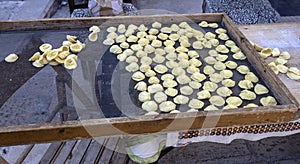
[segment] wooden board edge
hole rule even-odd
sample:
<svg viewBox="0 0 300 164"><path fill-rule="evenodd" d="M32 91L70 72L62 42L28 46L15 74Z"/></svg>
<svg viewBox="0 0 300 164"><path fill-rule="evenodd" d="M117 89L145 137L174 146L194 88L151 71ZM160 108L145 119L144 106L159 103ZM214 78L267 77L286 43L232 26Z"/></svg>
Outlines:
<svg viewBox="0 0 300 164"><path fill-rule="evenodd" d="M234 110L219 111L213 112L184 113L176 114L163 114L155 116L140 116L132 117L110 118L75 121L57 122L37 124L23 125L4 127L0 127L0 146L7 146L37 143L41 143L59 141L64 141L78 139L83 139L95 137L106 136L135 135L161 132L182 131L182 130L197 129L203 128L205 120L214 120L215 124L205 126L205 128L224 127L240 125L262 124L264 123L287 122L293 120L298 110L295 105L284 105L282 106L253 108L245 109L238 113Z"/></svg>

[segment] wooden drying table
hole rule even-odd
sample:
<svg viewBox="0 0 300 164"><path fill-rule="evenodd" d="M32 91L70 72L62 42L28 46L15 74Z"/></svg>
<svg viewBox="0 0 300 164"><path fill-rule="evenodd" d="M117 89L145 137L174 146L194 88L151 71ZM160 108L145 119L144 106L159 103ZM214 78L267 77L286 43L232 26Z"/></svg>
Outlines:
<svg viewBox="0 0 300 164"><path fill-rule="evenodd" d="M300 64L300 22L296 23L278 23L270 24L248 25L243 25L239 26L239 30L250 40L264 47L274 48L278 47L281 52L285 51L289 52L291 56L291 60L287 64L288 68L292 66L299 68ZM287 87L296 99L299 105L300 101L300 82L295 81L287 78L287 76L283 74L278 75L280 79ZM299 111L298 113L298 119L299 117Z"/></svg>

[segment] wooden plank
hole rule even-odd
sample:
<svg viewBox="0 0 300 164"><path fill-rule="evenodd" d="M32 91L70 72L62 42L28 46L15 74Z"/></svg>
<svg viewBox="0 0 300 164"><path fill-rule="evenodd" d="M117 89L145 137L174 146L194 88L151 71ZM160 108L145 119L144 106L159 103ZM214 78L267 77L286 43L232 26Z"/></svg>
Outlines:
<svg viewBox="0 0 300 164"><path fill-rule="evenodd" d="M42 158L45 153L46 153L47 149L50 145L50 143L46 143L44 144L35 144L34 146L28 154L22 163L26 164L33 163L39 163L39 162Z"/></svg>
<svg viewBox="0 0 300 164"><path fill-rule="evenodd" d="M56 143L52 143L47 150L43 157L41 158L40 163L51 163L55 157L55 156L59 155L56 153L60 152L60 150L64 145L64 143L62 142L54 142Z"/></svg>
<svg viewBox="0 0 300 164"><path fill-rule="evenodd" d="M142 16L129 16L107 17L101 17L79 18L68 18L46 19L36 19L32 20L14 21L13 20L7 21L0 21L0 31L33 30L50 30L59 29L61 30L79 28L87 28L93 25L101 25L104 23L106 24L103 26L109 26L122 23L125 24L149 24L155 22L155 21L171 23L178 23L184 21L193 22L197 22L200 20L206 20L216 22L220 22L222 18L222 14L218 13L211 13L207 14L192 14L170 15L164 15Z"/></svg>
<svg viewBox="0 0 300 164"><path fill-rule="evenodd" d="M95 163L95 162L97 159L98 155L101 151L101 149L106 149L103 147L104 141L105 143L106 138L100 138L96 140L94 140L92 141L85 155L82 160L82 163Z"/></svg>
<svg viewBox="0 0 300 164"><path fill-rule="evenodd" d="M82 140L78 141L78 147L75 149L74 150L72 153L72 157L65 162L70 163L80 163L90 144L92 140Z"/></svg>
<svg viewBox="0 0 300 164"><path fill-rule="evenodd" d="M205 119L213 119L220 118L216 126L219 127L223 127L237 125L255 124L277 122L286 122L294 119L297 109L295 105L279 105L281 106L269 107L261 107L245 109L218 111L208 112L203 111L196 113L163 114L155 116L146 116L124 117L114 118L96 119L77 121L73 121L57 122L37 124L0 127L0 142L1 146L35 143L70 140L87 138L105 136L123 135L130 134L139 134L161 132L166 132L191 129L197 129L201 128Z"/></svg>
<svg viewBox="0 0 300 164"><path fill-rule="evenodd" d="M248 39L264 47L279 48L282 52L287 51L291 54L291 59L286 65L290 67L294 66L299 68L300 60L299 56L300 46L300 42L299 38L300 34L300 23L278 23L274 24L254 25L244 25L239 27L242 33L246 35ZM300 101L300 83L296 81L289 79L283 74L279 74L278 77L284 84L291 93L296 99L298 105ZM263 59L258 59L261 60Z"/></svg>
<svg viewBox="0 0 300 164"><path fill-rule="evenodd" d="M126 164L129 158L127 155L126 151L125 150L125 146L121 138L120 138L116 146L115 152L112 157L110 163L115 164Z"/></svg>
<svg viewBox="0 0 300 164"><path fill-rule="evenodd" d="M108 138L108 140L105 145L105 148L98 162L97 163L101 164L106 163L110 163L110 161L114 153L114 151L118 142L119 138L120 137L110 137L112 138Z"/></svg>
<svg viewBox="0 0 300 164"><path fill-rule="evenodd" d="M55 158L53 162L54 164L58 164L65 163L66 160L67 162L68 157L69 159L70 154L75 146L77 142L78 141L74 141L74 140L72 141L64 142L62 149L58 152L56 153L58 154L56 158Z"/></svg>
<svg viewBox="0 0 300 164"><path fill-rule="evenodd" d="M4 158L0 156L0 163L3 164L9 164Z"/></svg>

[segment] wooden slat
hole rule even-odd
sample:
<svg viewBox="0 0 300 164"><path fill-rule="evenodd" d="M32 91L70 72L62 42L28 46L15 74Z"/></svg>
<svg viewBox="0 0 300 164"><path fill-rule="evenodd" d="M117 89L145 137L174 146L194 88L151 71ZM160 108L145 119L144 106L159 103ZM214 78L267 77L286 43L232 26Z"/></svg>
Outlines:
<svg viewBox="0 0 300 164"><path fill-rule="evenodd" d="M77 141L72 140L74 141L69 141L64 143L63 148L58 152L56 153L58 154L56 158L54 159L53 163L55 164L59 164L64 163L68 159L70 154L75 146L77 142Z"/></svg>
<svg viewBox="0 0 300 164"><path fill-rule="evenodd" d="M103 146L105 140L107 139L103 138L100 138L102 139L93 140L88 149L86 154L82 160L82 163L95 163L95 162L97 159L99 152L100 154L101 149L106 149Z"/></svg>
<svg viewBox="0 0 300 164"><path fill-rule="evenodd" d="M113 138L108 138L108 139L105 145L105 148L98 162L96 162L100 164L105 163L110 163L110 161L114 153L114 151L118 142L119 138L120 137L111 137Z"/></svg>
<svg viewBox="0 0 300 164"><path fill-rule="evenodd" d="M125 147L124 143L123 143L121 138L120 138L116 146L117 146L115 150L115 152L112 157L110 163L115 164L126 164L129 158L126 153L125 151Z"/></svg>
<svg viewBox="0 0 300 164"><path fill-rule="evenodd" d="M50 163L55 157L56 155L57 157L58 153L60 150L64 145L64 143L62 142L54 142L56 143L52 143L49 147L44 155L40 161L40 163Z"/></svg>
<svg viewBox="0 0 300 164"><path fill-rule="evenodd" d="M88 148L91 142L91 140L81 140L77 143L79 143L77 148L73 150L75 151L73 153L72 151L72 156L68 161L67 159L67 163L80 163Z"/></svg>
<svg viewBox="0 0 300 164"><path fill-rule="evenodd" d="M3 164L9 164L1 155L0 158L0 163Z"/></svg>

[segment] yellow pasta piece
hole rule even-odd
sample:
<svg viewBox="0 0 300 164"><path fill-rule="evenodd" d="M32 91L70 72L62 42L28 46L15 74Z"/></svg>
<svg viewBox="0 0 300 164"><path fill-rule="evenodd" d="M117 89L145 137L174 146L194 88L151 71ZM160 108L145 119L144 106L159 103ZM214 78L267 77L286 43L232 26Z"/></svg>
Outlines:
<svg viewBox="0 0 300 164"><path fill-rule="evenodd" d="M168 70L168 69L165 65L159 64L160 65L156 65L154 68L154 70L158 73L163 74L167 72Z"/></svg>
<svg viewBox="0 0 300 164"><path fill-rule="evenodd" d="M279 72L282 73L287 73L288 71L288 67L282 64L278 64L277 67Z"/></svg>
<svg viewBox="0 0 300 164"><path fill-rule="evenodd" d="M10 54L7 56L6 56L4 60L9 63L12 63L17 61L18 57L19 56L13 53L11 54Z"/></svg>
<svg viewBox="0 0 300 164"><path fill-rule="evenodd" d="M290 55L288 52L283 52L278 56L283 59L289 60L291 56Z"/></svg>
<svg viewBox="0 0 300 164"><path fill-rule="evenodd" d="M196 99L192 99L192 101L191 99L188 105L189 107L195 109L199 109L203 107L204 105L205 104L201 101Z"/></svg>
<svg viewBox="0 0 300 164"><path fill-rule="evenodd" d="M218 61L214 64L214 68L217 70L221 70L219 71L224 70L226 69L226 65L222 62Z"/></svg>
<svg viewBox="0 0 300 164"><path fill-rule="evenodd" d="M228 105L232 105L238 107L241 105L242 105L243 102L239 97L235 96L230 96L232 97L228 97L226 100L226 102Z"/></svg>
<svg viewBox="0 0 300 164"><path fill-rule="evenodd" d="M261 57L263 57L265 59L272 55L272 49L268 48L266 48L262 50L261 51L260 55L261 53Z"/></svg>
<svg viewBox="0 0 300 164"><path fill-rule="evenodd" d="M217 57L219 55L217 51L215 50L209 50L208 54L212 57ZM214 63L213 62L213 64L214 64Z"/></svg>
<svg viewBox="0 0 300 164"><path fill-rule="evenodd" d="M209 75L210 79L211 82L218 83L222 81L223 80L223 76L217 73L212 73L214 74Z"/></svg>
<svg viewBox="0 0 300 164"><path fill-rule="evenodd" d="M157 37L162 40L167 40L169 36L167 34L161 33L157 36Z"/></svg>
<svg viewBox="0 0 300 164"><path fill-rule="evenodd" d="M256 94L253 92L248 90L245 90L241 91L241 93L239 95L242 99L247 100L252 100L256 99Z"/></svg>
<svg viewBox="0 0 300 164"><path fill-rule="evenodd" d="M211 45L215 47L219 45L219 40L215 39L210 39L212 40L209 40L211 44Z"/></svg>
<svg viewBox="0 0 300 164"><path fill-rule="evenodd" d="M272 69L275 74L279 74L279 70L275 62L272 62L267 65Z"/></svg>
<svg viewBox="0 0 300 164"><path fill-rule="evenodd" d="M178 94L178 90L173 88L168 88L163 92L167 95L173 97L177 95Z"/></svg>
<svg viewBox="0 0 300 164"><path fill-rule="evenodd" d="M257 107L259 106L253 103L250 103L245 106L244 107L244 108L248 108Z"/></svg>
<svg viewBox="0 0 300 164"><path fill-rule="evenodd" d="M148 33L151 35L155 35L159 33L159 30L155 29L151 28L153 29L150 29Z"/></svg>
<svg viewBox="0 0 300 164"><path fill-rule="evenodd" d="M159 40L153 40L151 44L151 46L156 47L161 47L162 46L162 42Z"/></svg>
<svg viewBox="0 0 300 164"><path fill-rule="evenodd" d="M154 22L152 25L153 28L161 28L162 24L158 22Z"/></svg>
<svg viewBox="0 0 300 164"><path fill-rule="evenodd" d="M191 45L188 40L183 40L185 41L180 42L180 46L184 47L189 48Z"/></svg>
<svg viewBox="0 0 300 164"><path fill-rule="evenodd" d="M233 61L229 61L225 62L226 67L230 69L234 69L237 68L237 63Z"/></svg>
<svg viewBox="0 0 300 164"><path fill-rule="evenodd" d="M191 81L190 83L189 81L189 86L194 89L199 89L202 85L202 84L196 81Z"/></svg>
<svg viewBox="0 0 300 164"><path fill-rule="evenodd" d="M300 70L296 67L290 67L288 71L289 72L296 74L296 75L300 75Z"/></svg>
<svg viewBox="0 0 300 164"><path fill-rule="evenodd" d="M219 28L214 31L218 34L224 33L227 33L227 30L222 28Z"/></svg>
<svg viewBox="0 0 300 164"><path fill-rule="evenodd" d="M156 75L155 71L154 71L150 69L145 72L145 76L149 77L156 76Z"/></svg>
<svg viewBox="0 0 300 164"><path fill-rule="evenodd" d="M245 76L245 80L248 80L252 82L257 83L259 80L257 76L252 72L248 72Z"/></svg>
<svg viewBox="0 0 300 164"><path fill-rule="evenodd" d="M171 34L168 36L170 40L175 41L177 41L180 37L180 35L176 34Z"/></svg>
<svg viewBox="0 0 300 164"><path fill-rule="evenodd" d="M147 71L151 69L152 68L148 65L143 64L139 66L139 70L142 72L146 73Z"/></svg>
<svg viewBox="0 0 300 164"><path fill-rule="evenodd" d="M145 82L141 81L137 83L134 87L134 89L138 90L139 91L146 91L147 89L147 84Z"/></svg>
<svg viewBox="0 0 300 164"><path fill-rule="evenodd" d="M219 110L216 106L212 105L207 106L204 110L205 111L215 111Z"/></svg>
<svg viewBox="0 0 300 164"><path fill-rule="evenodd" d="M175 67L177 68L172 69L172 74L176 76L180 76L179 75L185 74L185 70L184 69L180 67Z"/></svg>
<svg viewBox="0 0 300 164"><path fill-rule="evenodd" d="M241 65L237 67L237 71L242 74L246 74L251 71L249 69L248 67L244 65Z"/></svg>
<svg viewBox="0 0 300 164"><path fill-rule="evenodd" d="M220 45L216 47L216 51L222 53L228 53L229 51L229 49L224 45Z"/></svg>
<svg viewBox="0 0 300 164"><path fill-rule="evenodd" d="M211 95L209 91L207 90L203 90L197 93L197 98L201 100L208 99L212 96Z"/></svg>
<svg viewBox="0 0 300 164"><path fill-rule="evenodd" d="M161 92L164 90L161 84L153 84L149 86L148 87L148 92L152 94L154 93Z"/></svg>
<svg viewBox="0 0 300 164"><path fill-rule="evenodd" d="M210 23L209 22L208 27L214 28L218 28L218 24L216 23Z"/></svg>
<svg viewBox="0 0 300 164"><path fill-rule="evenodd" d="M149 78L148 83L151 84L159 84L160 82L160 81L157 77L153 76Z"/></svg>
<svg viewBox="0 0 300 164"><path fill-rule="evenodd" d="M203 89L211 92L217 91L216 90L218 87L219 86L215 83L209 81L205 81L207 82L204 82Z"/></svg>
<svg viewBox="0 0 300 164"><path fill-rule="evenodd" d="M103 43L105 45L113 45L115 43L114 39L108 38L104 40Z"/></svg>
<svg viewBox="0 0 300 164"><path fill-rule="evenodd" d="M166 40L165 42L164 40L164 44L167 48L167 46L172 46L172 48L175 44L175 42L171 40Z"/></svg>
<svg viewBox="0 0 300 164"><path fill-rule="evenodd" d="M170 28L172 29L172 31L176 32L180 30L180 27L178 25L174 24L172 24Z"/></svg>
<svg viewBox="0 0 300 164"><path fill-rule="evenodd" d="M224 41L229 40L229 38L227 34L226 33L222 33L218 35L218 37L219 39Z"/></svg>
<svg viewBox="0 0 300 164"><path fill-rule="evenodd" d="M163 92L158 92L156 93L155 93L153 97L156 102L158 103L162 103L168 100L166 99L168 98L166 94ZM173 107L174 106L170 104L168 105L172 106L172 111L173 109L174 111L175 107ZM160 105L160 110L163 111L161 107Z"/></svg>
<svg viewBox="0 0 300 164"><path fill-rule="evenodd" d="M230 79L226 79L222 81L222 85L226 87L234 87L235 85L235 81L234 81Z"/></svg>
<svg viewBox="0 0 300 164"><path fill-rule="evenodd" d="M178 66L182 68L187 68L189 65L189 61L187 59L183 59L179 61Z"/></svg>
<svg viewBox="0 0 300 164"><path fill-rule="evenodd" d="M52 50L52 45L47 43L42 44L39 48L40 50L40 51L44 52Z"/></svg>
<svg viewBox="0 0 300 164"><path fill-rule="evenodd" d="M191 77L194 81L201 82L205 80L206 78L206 76L205 75L200 73L201 72L196 72L194 73L193 73Z"/></svg>
<svg viewBox="0 0 300 164"><path fill-rule="evenodd" d="M41 52L36 52L36 54L35 52L29 60L30 61L34 62L34 61L38 60L41 54L39 53Z"/></svg>
<svg viewBox="0 0 300 164"><path fill-rule="evenodd" d="M35 61L31 64L35 67L39 68L44 66L44 64L40 63L40 60L37 60Z"/></svg>
<svg viewBox="0 0 300 164"><path fill-rule="evenodd" d="M166 58L169 60L176 60L177 58L177 54L173 52L174 53L170 53L166 55Z"/></svg>
<svg viewBox="0 0 300 164"><path fill-rule="evenodd" d="M64 67L67 69L75 69L77 66L76 60L72 57L68 56L64 61Z"/></svg>
<svg viewBox="0 0 300 164"><path fill-rule="evenodd" d="M287 75L290 79L295 80L300 80L300 75L298 75L292 72L287 72Z"/></svg>
<svg viewBox="0 0 300 164"><path fill-rule="evenodd" d="M170 112L175 110L176 108L176 104L174 104L174 103L170 101L165 101L167 102L162 102L159 106L160 111L165 112Z"/></svg>
<svg viewBox="0 0 300 164"><path fill-rule="evenodd" d="M237 53L241 52L240 48L236 46L233 46L229 49L231 49L231 52L236 53Z"/></svg>
<svg viewBox="0 0 300 164"><path fill-rule="evenodd" d="M187 84L192 80L189 78L190 77L184 74L181 74L183 75L178 75L180 76L176 77L176 79L178 83L184 85L182 84Z"/></svg>
<svg viewBox="0 0 300 164"><path fill-rule="evenodd" d="M232 105L229 104L229 105L224 106L223 108L224 110L229 109L235 109L239 107Z"/></svg>
<svg viewBox="0 0 300 164"><path fill-rule="evenodd" d="M266 87L260 84L256 84L256 86L254 88L255 93L259 95L263 94L267 94L269 91Z"/></svg>
<svg viewBox="0 0 300 164"><path fill-rule="evenodd" d="M260 99L261 104L264 106L276 106L277 104L277 102L275 98L271 96L266 96L268 97L264 97Z"/></svg>
<svg viewBox="0 0 300 164"><path fill-rule="evenodd" d="M117 28L115 27L109 27L109 29L108 27L106 31L110 33L112 32L116 32Z"/></svg>
<svg viewBox="0 0 300 164"><path fill-rule="evenodd" d="M200 69L192 65L187 68L187 72L191 74L198 72L200 72Z"/></svg>
<svg viewBox="0 0 300 164"><path fill-rule="evenodd" d="M126 65L125 69L129 72L137 72L135 71L139 70L139 65L135 62L130 63L127 67Z"/></svg>
<svg viewBox="0 0 300 164"><path fill-rule="evenodd" d="M196 50L203 49L203 46L201 41L195 41L194 43L193 41L192 47Z"/></svg>
<svg viewBox="0 0 300 164"><path fill-rule="evenodd" d="M192 50L188 51L188 56L191 58L198 58L200 56L196 51Z"/></svg>
<svg viewBox="0 0 300 164"><path fill-rule="evenodd" d="M203 36L207 39L210 40L211 39L215 39L216 37L216 35L210 32L208 32Z"/></svg>
<svg viewBox="0 0 300 164"><path fill-rule="evenodd" d="M240 88L245 89L249 89L253 88L253 83L251 81L247 80L243 80L241 81L240 81L238 85L239 85Z"/></svg>
<svg viewBox="0 0 300 164"><path fill-rule="evenodd" d="M168 53L174 53L175 52L175 48L172 46L166 46L164 49L165 52Z"/></svg>
<svg viewBox="0 0 300 164"><path fill-rule="evenodd" d="M277 57L281 54L279 49L278 48L274 48L272 51L272 55L273 57Z"/></svg>
<svg viewBox="0 0 300 164"><path fill-rule="evenodd" d="M231 48L232 47L236 46L235 42L231 40L227 40L225 43L226 46Z"/></svg>
<svg viewBox="0 0 300 164"><path fill-rule="evenodd" d="M156 102L154 101L147 101L142 104L142 109L143 109L149 112L149 113L152 112L156 111L158 108L158 106Z"/></svg>
<svg viewBox="0 0 300 164"><path fill-rule="evenodd" d="M167 88L172 88L177 86L178 85L176 81L171 79L165 79L167 80L163 81L163 86Z"/></svg>
<svg viewBox="0 0 300 164"><path fill-rule="evenodd" d="M151 96L149 92L143 91L140 93L139 92L138 98L140 102L144 102L149 101L151 100Z"/></svg>
<svg viewBox="0 0 300 164"><path fill-rule="evenodd" d="M233 77L233 72L230 70L222 70L220 73L221 76L226 79Z"/></svg>
<svg viewBox="0 0 300 164"><path fill-rule="evenodd" d="M227 87L221 87L217 89L217 94L222 97L227 97L231 95L232 93L232 91Z"/></svg>
<svg viewBox="0 0 300 164"><path fill-rule="evenodd" d="M77 37L75 36L70 35L66 35L66 39L72 43L76 43L77 39Z"/></svg>
<svg viewBox="0 0 300 164"><path fill-rule="evenodd" d="M189 98L187 97L182 95L178 95L172 100L177 104L182 104L180 105L187 104L189 100Z"/></svg>
<svg viewBox="0 0 300 164"><path fill-rule="evenodd" d="M200 27L208 27L209 26L208 22L204 21L201 21L199 24Z"/></svg>
<svg viewBox="0 0 300 164"><path fill-rule="evenodd" d="M90 33L88 37L89 41L93 42L97 41L98 37L98 32L94 32Z"/></svg>
<svg viewBox="0 0 300 164"><path fill-rule="evenodd" d="M117 29L119 33L125 33L126 31L126 26L123 24L119 24L118 29Z"/></svg>
<svg viewBox="0 0 300 164"><path fill-rule="evenodd" d="M209 103L210 101L211 105L220 106L224 106L225 102L225 100L220 96L212 96L209 100Z"/></svg>
<svg viewBox="0 0 300 164"><path fill-rule="evenodd" d="M173 69L177 67L178 67L178 63L173 60L168 61L166 62L166 66L171 69Z"/></svg>
<svg viewBox="0 0 300 164"><path fill-rule="evenodd" d="M165 74L161 76L161 80L165 81L166 80L168 79L173 80L175 78L174 75L170 74Z"/></svg>
<svg viewBox="0 0 300 164"><path fill-rule="evenodd" d="M180 90L181 94L186 95L191 95L193 93L193 89L189 86L182 86L184 87L180 87Z"/></svg>
<svg viewBox="0 0 300 164"><path fill-rule="evenodd" d="M70 45L70 50L75 53L77 53L81 52L83 48L82 44L75 43L75 44Z"/></svg>
<svg viewBox="0 0 300 164"><path fill-rule="evenodd" d="M205 58L204 57L204 61L208 64L211 64L212 65L216 63L217 61L214 57L210 56L209 56Z"/></svg>
<svg viewBox="0 0 300 164"><path fill-rule="evenodd" d="M172 29L169 27L162 27L160 30L161 32L166 33L168 34L172 32Z"/></svg>
<svg viewBox="0 0 300 164"><path fill-rule="evenodd" d="M138 71L136 72L132 75L132 79L136 81L141 81L145 79L145 76L142 72Z"/></svg>
<svg viewBox="0 0 300 164"><path fill-rule="evenodd" d="M46 53L46 58L49 62L50 61L54 59L58 56L58 51L54 50L52 50L47 52Z"/></svg>
<svg viewBox="0 0 300 164"><path fill-rule="evenodd" d="M133 44L130 46L131 50L136 51L143 50L143 46L142 46L138 44Z"/></svg>
<svg viewBox="0 0 300 164"><path fill-rule="evenodd" d="M180 46L176 48L176 52L181 53L185 53L189 51L186 47Z"/></svg>
<svg viewBox="0 0 300 164"><path fill-rule="evenodd" d="M209 75L215 73L215 69L211 66L207 65L203 68L203 73L207 75Z"/></svg>
<svg viewBox="0 0 300 164"><path fill-rule="evenodd" d="M244 54L244 52L243 54L240 50L240 52L235 53L233 56L234 59L239 60L245 60L247 58Z"/></svg>

